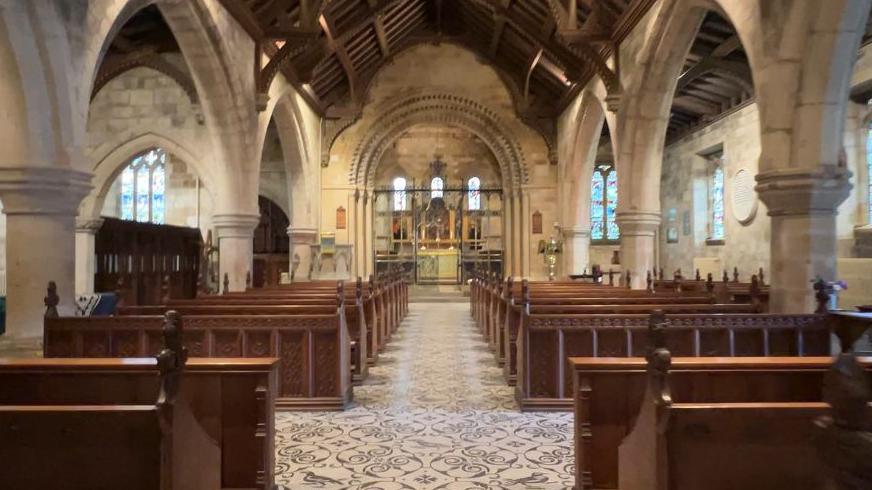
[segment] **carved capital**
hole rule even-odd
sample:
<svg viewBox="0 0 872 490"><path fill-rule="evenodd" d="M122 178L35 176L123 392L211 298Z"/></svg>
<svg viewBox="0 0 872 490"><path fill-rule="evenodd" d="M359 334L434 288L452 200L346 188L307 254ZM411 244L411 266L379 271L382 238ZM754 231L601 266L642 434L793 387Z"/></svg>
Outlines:
<svg viewBox="0 0 872 490"><path fill-rule="evenodd" d="M256 215L239 213L241 214L216 214L213 218L213 222L216 232L218 238L252 238L254 230L260 222L260 216Z"/></svg>
<svg viewBox="0 0 872 490"><path fill-rule="evenodd" d="M301 244L306 245L315 243L317 240L318 231L316 228L306 227L299 227L289 226L287 229L287 233L293 244Z"/></svg>
<svg viewBox="0 0 872 490"><path fill-rule="evenodd" d="M653 237L661 222L661 215L659 211L642 211L622 212L618 211L616 220L620 227L622 236L649 236Z"/></svg>
<svg viewBox="0 0 872 490"><path fill-rule="evenodd" d="M850 183L851 172L842 167L828 165L815 169L789 169L770 171L756 175L757 184L756 189L761 200L767 205L769 216L807 215L835 215L839 206L848 196L852 187Z"/></svg>
<svg viewBox="0 0 872 490"><path fill-rule="evenodd" d="M64 168L48 167L0 167L0 198L3 202L3 212L8 215L58 215L77 216L79 203L92 189L91 180L92 174Z"/></svg>

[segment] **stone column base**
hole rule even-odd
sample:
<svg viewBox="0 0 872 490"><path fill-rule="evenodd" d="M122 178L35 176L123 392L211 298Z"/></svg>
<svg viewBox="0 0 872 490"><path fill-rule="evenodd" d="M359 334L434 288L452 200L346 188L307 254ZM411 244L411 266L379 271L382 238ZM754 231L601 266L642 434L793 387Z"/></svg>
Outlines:
<svg viewBox="0 0 872 490"><path fill-rule="evenodd" d="M247 214L216 214L213 218L213 224L216 230L219 253L219 283L223 292L224 277L228 278L229 292L244 291L247 286L247 279L252 272L253 246L253 232L260 221L260 216Z"/></svg>
<svg viewBox="0 0 872 490"><path fill-rule="evenodd" d="M287 233L290 239L290 273L292 282L299 282L312 280L311 268L312 264L312 256L311 245L317 243L318 231L315 227L297 227L291 226L287 228Z"/></svg>
<svg viewBox="0 0 872 490"><path fill-rule="evenodd" d="M631 276L631 288L636 289L645 289L647 273L654 270L656 262L655 251L655 243L656 231L660 224L661 218L659 212L618 212L616 218L620 227L621 267L624 277L628 271Z"/></svg>

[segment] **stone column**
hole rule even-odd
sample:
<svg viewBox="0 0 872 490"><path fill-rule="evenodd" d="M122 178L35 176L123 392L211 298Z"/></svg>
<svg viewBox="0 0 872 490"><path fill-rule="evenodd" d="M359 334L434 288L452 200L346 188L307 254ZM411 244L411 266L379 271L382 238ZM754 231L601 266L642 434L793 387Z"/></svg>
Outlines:
<svg viewBox="0 0 872 490"><path fill-rule="evenodd" d="M661 218L659 212L619 212L616 218L621 230L620 244L621 272L631 272L631 285L633 289L645 289L647 272L654 270L656 262L655 251L655 233L660 224Z"/></svg>
<svg viewBox="0 0 872 490"><path fill-rule="evenodd" d="M287 228L287 233L290 239L290 266L293 273L293 282L303 282L311 280L309 275L312 264L312 257L311 245L317 243L318 231L315 227L297 227L291 226ZM299 260L296 270L294 270L294 263Z"/></svg>
<svg viewBox="0 0 872 490"><path fill-rule="evenodd" d="M502 205L503 223L503 231L502 229L503 238L502 242L503 246L503 267L505 276L512 276L517 275L514 265L513 255L514 251L513 238L513 197L511 191L505 191L503 195Z"/></svg>
<svg viewBox="0 0 872 490"><path fill-rule="evenodd" d="M7 297L6 337L26 343L38 344L43 334L44 299L49 281L55 281L60 298L59 309L62 314L74 314L75 282L75 229L79 203L91 189L91 174L63 168L32 168L0 168L0 194L6 215Z"/></svg>
<svg viewBox="0 0 872 490"><path fill-rule="evenodd" d="M530 195L528 190L521 190L520 206L522 219L521 223L522 227L519 241L521 245L521 268L524 277L532 277L532 268L530 251L532 234L531 223L531 216L532 210L530 204Z"/></svg>
<svg viewBox="0 0 872 490"><path fill-rule="evenodd" d="M524 272L521 259L523 251L522 243L523 223L523 215L521 203L521 193L517 190L512 201L513 207L512 215L513 219L512 229L513 231L513 269L515 277L524 277Z"/></svg>
<svg viewBox="0 0 872 490"><path fill-rule="evenodd" d="M364 210L364 222L365 224L363 232L363 247L364 253L363 258L364 270L365 272L364 277L375 273L374 268L374 261L375 253L373 232L374 222L374 216L375 196L372 190L368 190L363 194Z"/></svg>
<svg viewBox="0 0 872 490"><path fill-rule="evenodd" d="M364 220L363 194L360 189L356 189L353 194L354 204L354 231L353 240L355 261L353 269L356 276L365 276L365 269L363 244Z"/></svg>
<svg viewBox="0 0 872 490"><path fill-rule="evenodd" d="M818 277L828 281L837 280L837 252L836 219L838 207L848 196L851 188L849 170L840 167L826 166L818 169L780 170L762 173L757 176L757 191L761 200L768 206L768 213L771 218L770 311L776 313L806 313L814 311L816 305L811 283Z"/></svg>
<svg viewBox="0 0 872 490"><path fill-rule="evenodd" d="M252 269L253 247L253 232L260 220L259 215L245 214L216 214L213 218L213 225L216 231L219 253L219 286L223 292L223 284L225 273L229 280L229 288L230 292L244 291L246 287L246 278L249 273L253 273Z"/></svg>
<svg viewBox="0 0 872 490"><path fill-rule="evenodd" d="M580 274L589 269L590 265L589 257L590 247L590 228L563 228L564 248L564 269L566 275L576 274Z"/></svg>
<svg viewBox="0 0 872 490"><path fill-rule="evenodd" d="M76 295L93 294L95 286L94 282L94 278L96 270L95 253L95 237L97 233L102 225L104 220L100 218L77 218L75 232L76 263L75 292Z"/></svg>

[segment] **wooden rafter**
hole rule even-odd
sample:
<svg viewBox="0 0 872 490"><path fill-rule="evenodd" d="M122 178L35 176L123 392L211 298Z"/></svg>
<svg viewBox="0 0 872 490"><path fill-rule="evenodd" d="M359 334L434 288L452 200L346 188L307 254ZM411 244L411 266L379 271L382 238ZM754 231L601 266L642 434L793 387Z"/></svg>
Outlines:
<svg viewBox="0 0 872 490"><path fill-rule="evenodd" d="M383 18L383 14L379 13L375 13L375 10L378 6L380 0L367 0L370 8L370 13L373 17L373 22L377 40L383 58L390 58L390 49L385 30Z"/></svg>
<svg viewBox="0 0 872 490"><path fill-rule="evenodd" d="M327 16L325 12L320 18L319 21L327 40L328 46L336 55L345 72L352 100L357 103L360 98L357 72L346 48L344 39L337 39L335 36L335 27L332 21Z"/></svg>

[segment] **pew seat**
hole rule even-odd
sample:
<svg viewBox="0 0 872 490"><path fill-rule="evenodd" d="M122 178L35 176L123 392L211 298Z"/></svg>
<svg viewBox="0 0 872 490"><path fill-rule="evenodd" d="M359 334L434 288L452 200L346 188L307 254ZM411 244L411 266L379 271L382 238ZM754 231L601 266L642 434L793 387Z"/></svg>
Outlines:
<svg viewBox="0 0 872 490"><path fill-rule="evenodd" d="M734 431L736 427L754 427L760 435L759 442L771 436L773 442L788 448L796 441L778 433L789 431L791 427L766 430L763 423L746 425L747 420L757 415L769 417L781 410L790 413L784 417L798 423L820 414L822 380L834 362L830 356L811 357L760 357L712 358L678 357L672 359L668 376L672 407L676 409L675 434L696 434L698 443L713 445L710 452L721 446L712 435L737 444L742 433ZM639 449L629 449L642 443L633 441L631 435L644 421L640 411L652 395L645 395L650 379L646 358L606 358L572 357L566 362L573 373L573 387L575 422L576 485L578 489L629 489L619 482L619 473L632 473L632 468L650 460L650 455L642 457ZM712 417L710 427L693 423L707 407L718 415ZM872 380L872 358L861 358L861 363ZM684 441L673 446L676 450L691 451L692 442ZM720 416L717 406L726 411L731 407L744 411ZM712 487L704 485L695 488L782 488L778 487ZM804 408L808 412L789 412L794 408ZM619 450L628 453L619 457ZM618 461L633 461L623 465ZM635 439L645 439L641 434Z"/></svg>
<svg viewBox="0 0 872 490"><path fill-rule="evenodd" d="M18 444L6 437L8 451L20 451L21 440L52 440L65 453L63 441L77 443L78 438L100 433L99 426L126 428L128 414L132 411L140 418L149 419L148 402L157 399L160 381L155 358L44 359L0 359L0 412L0 431L19 425L29 439L18 439ZM254 359L190 358L186 364L177 400L187 407L195 424L202 432L192 443L202 439L206 446L199 449L206 458L214 452L215 483L195 489L273 489L274 421L273 401L276 395L277 358ZM140 458L147 461L149 456L135 450L139 443L130 444L132 433L125 436L112 430L95 438L97 455L82 471L100 470L109 454L125 458L124 465L136 468L126 458ZM43 456L40 464L71 461L68 455L54 453L51 445L32 448L33 454L15 456L23 458ZM116 486L107 488L160 488L156 486L137 487L135 482L127 483L127 475L105 474L106 481L115 482ZM0 488L56 488L43 486L29 487L4 485L0 474ZM93 482L95 475L82 475L83 481ZM113 464L109 471L122 470L123 466ZM141 429L143 420L138 420L132 427ZM202 461L192 461L192 469L202 465ZM2 455L4 464L15 460ZM33 426L38 422L47 423L45 427ZM58 435L66 430L76 431L70 434ZM92 450L83 446L83 454Z"/></svg>

